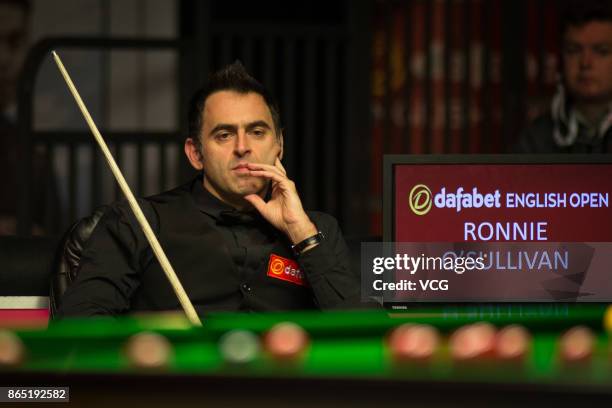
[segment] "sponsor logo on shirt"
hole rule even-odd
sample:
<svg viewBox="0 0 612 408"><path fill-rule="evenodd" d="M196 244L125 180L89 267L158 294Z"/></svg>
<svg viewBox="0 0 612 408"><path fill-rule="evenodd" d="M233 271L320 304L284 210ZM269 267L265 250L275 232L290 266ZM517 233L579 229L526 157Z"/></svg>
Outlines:
<svg viewBox="0 0 612 408"><path fill-rule="evenodd" d="M274 278L279 279L303 286L308 286L304 275L296 261L279 256L271 253L268 265L267 276Z"/></svg>

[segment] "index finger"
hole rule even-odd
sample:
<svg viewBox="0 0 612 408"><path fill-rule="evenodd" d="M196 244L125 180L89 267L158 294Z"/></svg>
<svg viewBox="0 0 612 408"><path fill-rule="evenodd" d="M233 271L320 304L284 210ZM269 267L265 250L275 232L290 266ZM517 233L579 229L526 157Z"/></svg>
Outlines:
<svg viewBox="0 0 612 408"><path fill-rule="evenodd" d="M282 173L286 175L287 173L280 159L280 158L277 157L275 162L275 166L281 171L282 171Z"/></svg>

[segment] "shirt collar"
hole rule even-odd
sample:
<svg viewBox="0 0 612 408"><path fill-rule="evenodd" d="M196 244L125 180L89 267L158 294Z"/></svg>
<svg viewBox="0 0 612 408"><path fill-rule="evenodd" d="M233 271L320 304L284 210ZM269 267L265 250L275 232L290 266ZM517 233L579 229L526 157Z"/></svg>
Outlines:
<svg viewBox="0 0 612 408"><path fill-rule="evenodd" d="M586 133L589 138L594 138L599 135L599 136L603 136L607 131L609 127L609 123L612 123L612 103L610 103L606 112L594 123L590 121L576 108L571 108L579 124L585 129Z"/></svg>
<svg viewBox="0 0 612 408"><path fill-rule="evenodd" d="M581 126L583 127L588 138L593 138L597 133L597 125L592 123L577 109L573 109L576 119Z"/></svg>
<svg viewBox="0 0 612 408"><path fill-rule="evenodd" d="M261 221L261 217L256 210L240 211L234 208L228 204L222 201L210 193L203 185L203 175L201 174L195 178L192 187L192 194L197 206L201 211L215 219L217 223L232 224L247 224Z"/></svg>

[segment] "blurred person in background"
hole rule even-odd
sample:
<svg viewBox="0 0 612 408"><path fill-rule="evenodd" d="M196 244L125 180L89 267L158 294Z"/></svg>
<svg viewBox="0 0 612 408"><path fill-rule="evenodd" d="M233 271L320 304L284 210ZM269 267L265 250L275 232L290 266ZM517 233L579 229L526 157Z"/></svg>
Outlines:
<svg viewBox="0 0 612 408"><path fill-rule="evenodd" d="M612 1L608 0L570 2L565 9L561 23L562 47L562 76L548 112L534 120L522 134L516 147L517 153L612 153Z"/></svg>
<svg viewBox="0 0 612 408"><path fill-rule="evenodd" d="M19 173L21 159L28 159L21 157L18 127L17 92L18 79L24 64L30 45L29 36L30 28L31 2L27 0L0 0L0 172L3 176L0 204L0 235L12 235L16 232L20 185ZM49 210L53 211L58 200L50 198L56 195L46 156L43 152L36 151L31 161L33 166L33 179L26 181L32 184L30 204L34 222L32 233L39 235L44 232L42 227L45 216Z"/></svg>

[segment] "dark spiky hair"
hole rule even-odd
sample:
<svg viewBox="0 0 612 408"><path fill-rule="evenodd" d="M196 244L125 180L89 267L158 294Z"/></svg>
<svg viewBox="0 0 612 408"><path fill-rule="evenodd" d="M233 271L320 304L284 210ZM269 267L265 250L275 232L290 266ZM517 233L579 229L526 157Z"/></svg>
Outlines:
<svg viewBox="0 0 612 408"><path fill-rule="evenodd" d="M562 8L561 29L561 36L565 35L569 27L579 27L585 24L596 21L601 22L608 22L612 23L612 1L608 0L567 0Z"/></svg>
<svg viewBox="0 0 612 408"><path fill-rule="evenodd" d="M281 124L278 106L272 96L264 86L250 75L240 61L238 59L233 63L228 65L213 73L210 77L206 86L198 90L192 98L189 106L188 129L189 135L196 143L200 149L200 134L204 120L203 115L203 109L207 99L211 94L221 91L232 91L243 94L252 93L256 93L262 96L270 111L277 136L280 137L281 133Z"/></svg>

